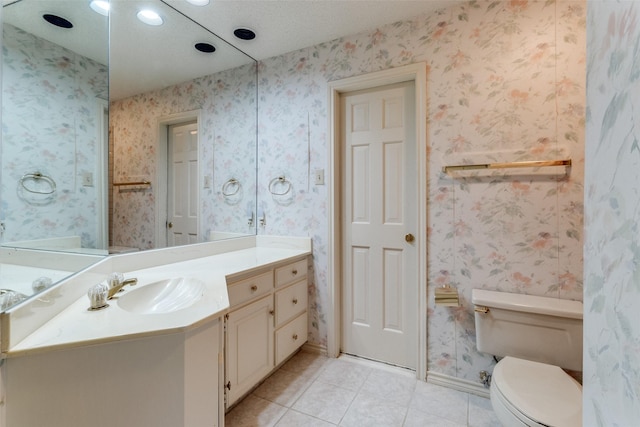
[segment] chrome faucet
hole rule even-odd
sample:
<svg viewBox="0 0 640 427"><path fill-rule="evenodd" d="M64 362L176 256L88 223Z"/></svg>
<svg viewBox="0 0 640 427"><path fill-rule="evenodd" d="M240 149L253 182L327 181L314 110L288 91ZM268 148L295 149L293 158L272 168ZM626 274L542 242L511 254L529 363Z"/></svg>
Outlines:
<svg viewBox="0 0 640 427"><path fill-rule="evenodd" d="M111 299L115 294L122 290L125 286L129 285L133 286L137 284L137 278L132 278L124 280L123 279L121 274L114 274L109 280L109 289L107 299Z"/></svg>

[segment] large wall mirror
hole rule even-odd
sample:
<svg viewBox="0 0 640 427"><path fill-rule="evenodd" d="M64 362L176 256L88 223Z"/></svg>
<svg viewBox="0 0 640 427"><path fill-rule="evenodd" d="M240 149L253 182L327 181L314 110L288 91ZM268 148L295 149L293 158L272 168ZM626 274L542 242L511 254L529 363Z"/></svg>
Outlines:
<svg viewBox="0 0 640 427"><path fill-rule="evenodd" d="M106 215L106 153L108 118L108 17L78 6L78 1L51 1L24 0L5 3L2 12L3 23L2 58L2 154L0 219L3 227L2 245L42 248L61 246L89 251L102 250L107 248Z"/></svg>
<svg viewBox="0 0 640 427"><path fill-rule="evenodd" d="M215 240L255 234L256 186L257 72L256 61L236 49L196 20L173 8L179 2L112 0L107 16L87 0L4 0L2 14L2 123L0 193L1 246L102 255ZM144 9L158 13L143 22L137 15Z"/></svg>
<svg viewBox="0 0 640 427"><path fill-rule="evenodd" d="M222 239L255 233L256 180L257 72L256 62L190 18L170 7L182 2L138 1L113 1L111 15L110 99L112 210L110 231L112 251L140 250ZM160 25L145 24L136 17L144 9L157 13Z"/></svg>

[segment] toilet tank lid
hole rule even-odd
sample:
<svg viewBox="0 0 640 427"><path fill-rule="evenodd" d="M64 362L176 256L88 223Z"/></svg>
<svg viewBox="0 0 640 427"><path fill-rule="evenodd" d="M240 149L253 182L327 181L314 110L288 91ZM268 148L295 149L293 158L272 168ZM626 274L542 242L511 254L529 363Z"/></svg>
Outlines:
<svg viewBox="0 0 640 427"><path fill-rule="evenodd" d="M560 317L579 319L583 319L583 305L581 301L566 300L554 298L512 293L486 290L482 289L472 289L472 304L509 310L541 314Z"/></svg>

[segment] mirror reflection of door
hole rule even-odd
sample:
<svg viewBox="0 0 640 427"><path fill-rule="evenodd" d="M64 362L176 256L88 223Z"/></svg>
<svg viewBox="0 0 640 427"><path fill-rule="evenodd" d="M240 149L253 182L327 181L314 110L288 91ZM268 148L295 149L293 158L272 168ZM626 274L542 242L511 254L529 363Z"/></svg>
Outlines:
<svg viewBox="0 0 640 427"><path fill-rule="evenodd" d="M197 243L198 239L198 131L196 122L168 126L168 135L167 214L167 246L173 246Z"/></svg>
<svg viewBox="0 0 640 427"><path fill-rule="evenodd" d="M103 99L98 98L96 102L98 114L96 161L96 169L95 184L92 175L87 176L90 185L95 185L97 212L97 227L96 248L101 249L108 250L110 240L109 229L109 194L108 190L109 186L109 112L108 101Z"/></svg>

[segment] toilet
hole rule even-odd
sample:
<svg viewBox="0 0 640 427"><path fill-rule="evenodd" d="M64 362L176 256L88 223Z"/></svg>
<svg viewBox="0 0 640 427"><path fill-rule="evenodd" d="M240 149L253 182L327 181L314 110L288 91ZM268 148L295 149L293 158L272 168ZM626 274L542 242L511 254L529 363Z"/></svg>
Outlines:
<svg viewBox="0 0 640 427"><path fill-rule="evenodd" d="M472 302L475 307L476 340L478 350L501 358L494 368L490 388L490 400L496 416L504 426L578 427L582 426L582 385L563 370L582 371L582 325L583 307L582 302L478 289L472 289Z"/></svg>

